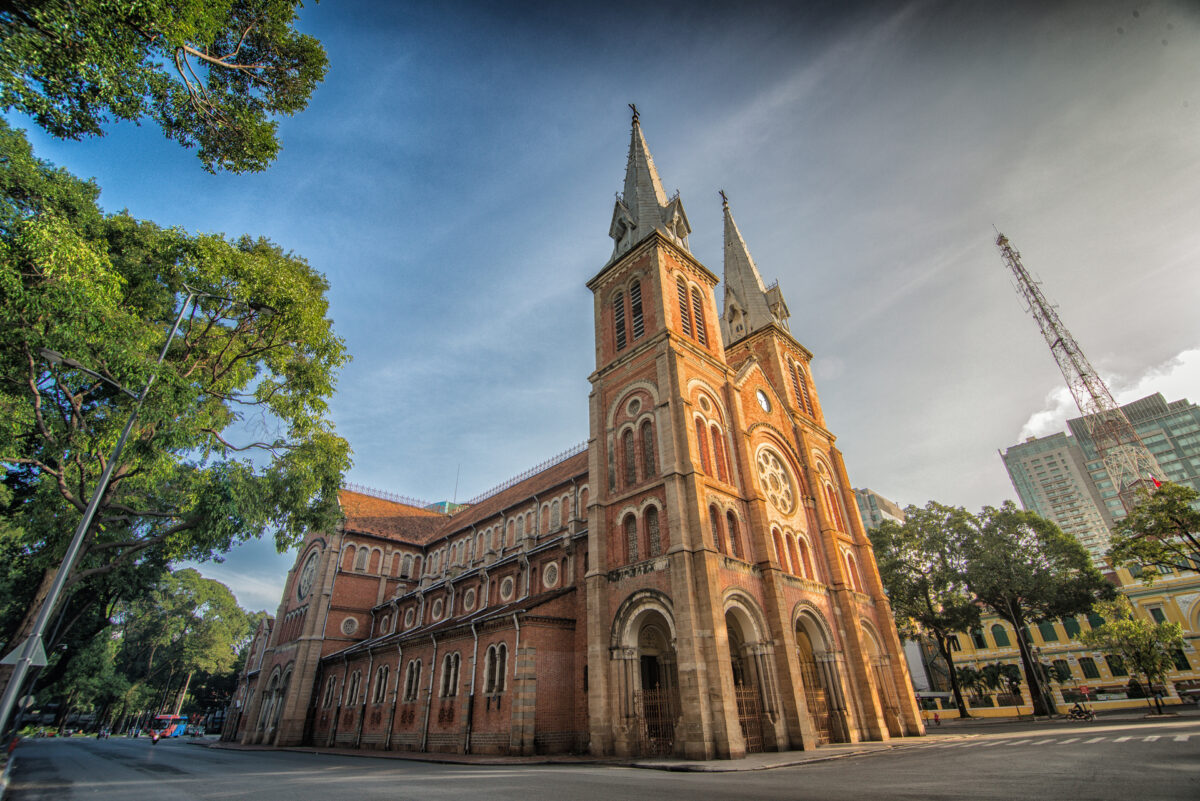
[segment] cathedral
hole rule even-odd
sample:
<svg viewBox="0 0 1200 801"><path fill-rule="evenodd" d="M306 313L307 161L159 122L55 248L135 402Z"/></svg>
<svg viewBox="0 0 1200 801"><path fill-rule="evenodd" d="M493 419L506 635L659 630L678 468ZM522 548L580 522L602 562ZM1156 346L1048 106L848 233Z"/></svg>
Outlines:
<svg viewBox="0 0 1200 801"><path fill-rule="evenodd" d="M811 749L827 743L887 739L924 733L901 648L835 437L827 428L810 370L811 353L792 335L781 287L766 286L724 201L724 306L715 301L719 277L693 255L687 243L691 228L680 198L666 196L635 111L624 182L610 221L613 253L587 284L594 297L596 363L590 377L588 442L459 509L416 506L380 492L341 490L342 523L334 530L310 532L300 547L276 615L257 631L227 719L224 738L244 743L489 754L672 755L692 759L741 758L748 752Z"/></svg>

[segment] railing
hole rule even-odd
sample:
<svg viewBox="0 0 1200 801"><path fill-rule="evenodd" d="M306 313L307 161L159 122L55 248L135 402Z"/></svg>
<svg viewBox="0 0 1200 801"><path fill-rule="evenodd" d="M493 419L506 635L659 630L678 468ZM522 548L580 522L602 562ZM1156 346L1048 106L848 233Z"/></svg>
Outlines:
<svg viewBox="0 0 1200 801"><path fill-rule="evenodd" d="M494 496L507 489L547 469L587 450L587 440L578 444L535 466L515 476L485 492L467 501L466 505L473 505Z"/></svg>
<svg viewBox="0 0 1200 801"><path fill-rule="evenodd" d="M390 501L424 509L437 505L435 503L398 494L387 492L360 484L343 483L342 488L350 491L384 500Z"/></svg>

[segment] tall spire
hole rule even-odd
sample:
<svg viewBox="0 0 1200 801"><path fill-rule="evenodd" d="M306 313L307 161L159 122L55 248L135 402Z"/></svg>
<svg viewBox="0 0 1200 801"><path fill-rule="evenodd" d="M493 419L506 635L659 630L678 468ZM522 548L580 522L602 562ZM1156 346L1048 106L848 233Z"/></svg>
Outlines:
<svg viewBox="0 0 1200 801"><path fill-rule="evenodd" d="M731 343L773 322L787 331L789 312L777 284L766 287L732 215L724 190L719 192L722 199L724 218L724 276L725 294L722 328L725 343Z"/></svg>
<svg viewBox="0 0 1200 801"><path fill-rule="evenodd" d="M635 105L629 104L633 114L631 138L623 193L616 200L610 231L615 243L612 259L628 251L656 228L687 251L687 239L691 229L678 194L668 200L639 123L639 114Z"/></svg>

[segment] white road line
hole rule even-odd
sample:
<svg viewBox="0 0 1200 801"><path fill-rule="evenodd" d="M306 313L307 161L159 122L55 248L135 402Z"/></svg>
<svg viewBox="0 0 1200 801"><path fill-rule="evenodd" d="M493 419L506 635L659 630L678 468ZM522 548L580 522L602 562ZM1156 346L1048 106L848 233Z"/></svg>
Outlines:
<svg viewBox="0 0 1200 801"><path fill-rule="evenodd" d="M984 743L982 747L992 747L1000 745L1005 745L1006 741L1002 740L992 741L993 742Z"/></svg>
<svg viewBox="0 0 1200 801"><path fill-rule="evenodd" d="M1062 741L1061 740L1059 744L1066 744L1075 742L1081 738L1075 737L1077 738L1070 738Z"/></svg>
<svg viewBox="0 0 1200 801"><path fill-rule="evenodd" d="M1099 742L1107 738L1103 736L1097 736L1099 737L1094 737L1090 739L1086 740L1084 744L1088 744L1092 743Z"/></svg>
<svg viewBox="0 0 1200 801"><path fill-rule="evenodd" d="M1006 744L1011 745L1019 745L1031 743L1031 739L1024 739L1022 740L1010 741Z"/></svg>
<svg viewBox="0 0 1200 801"><path fill-rule="evenodd" d="M1151 735L1143 737L1143 742L1154 742L1159 739L1159 735Z"/></svg>
<svg viewBox="0 0 1200 801"><path fill-rule="evenodd" d="M1115 739L1114 742L1118 743L1125 742L1129 740L1133 739L1132 736L1124 736Z"/></svg>
<svg viewBox="0 0 1200 801"><path fill-rule="evenodd" d="M1054 738L1048 738L1050 739L1045 739L1032 743L1032 745L1040 745L1047 744L1056 742Z"/></svg>
<svg viewBox="0 0 1200 801"><path fill-rule="evenodd" d="M1189 734L1183 734L1174 736L1174 741L1181 742L1187 742L1190 736Z"/></svg>

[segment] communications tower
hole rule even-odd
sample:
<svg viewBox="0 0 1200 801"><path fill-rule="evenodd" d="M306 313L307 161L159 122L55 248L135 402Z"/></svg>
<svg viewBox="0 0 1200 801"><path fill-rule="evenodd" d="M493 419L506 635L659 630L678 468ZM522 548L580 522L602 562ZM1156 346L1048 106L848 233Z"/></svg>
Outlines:
<svg viewBox="0 0 1200 801"><path fill-rule="evenodd" d="M999 232L996 241L1004 261L1015 277L1017 286L1061 370L1097 451L1127 513L1138 503L1138 488L1154 489L1165 479L1165 474L1080 348L1052 305L1021 262L1020 255Z"/></svg>

